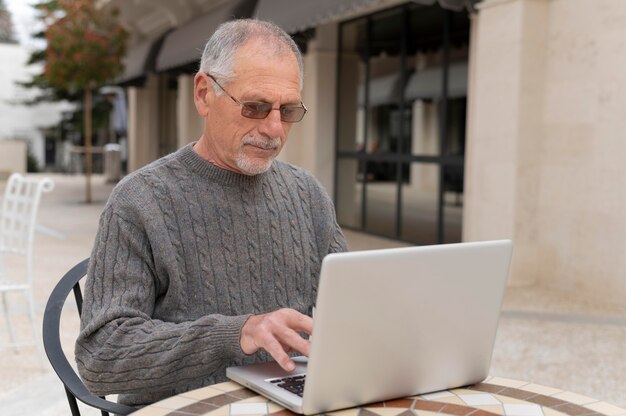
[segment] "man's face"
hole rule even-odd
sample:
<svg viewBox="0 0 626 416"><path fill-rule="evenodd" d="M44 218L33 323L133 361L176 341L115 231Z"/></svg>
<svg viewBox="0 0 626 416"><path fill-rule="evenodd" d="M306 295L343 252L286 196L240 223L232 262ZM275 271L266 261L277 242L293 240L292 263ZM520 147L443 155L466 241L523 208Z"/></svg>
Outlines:
<svg viewBox="0 0 626 416"><path fill-rule="evenodd" d="M241 102L252 101L270 103L273 109L265 119L251 119L241 116L241 106L237 105L225 92L218 96L209 87L206 92L208 96L205 129L201 145L200 153L221 168L249 175L255 175L268 170L286 142L291 123L282 122L278 108L285 105L299 105L301 101L300 88L300 74L296 59L291 52L277 54L258 41L252 41L239 48L234 58L234 79L229 83L218 82L235 98Z"/></svg>

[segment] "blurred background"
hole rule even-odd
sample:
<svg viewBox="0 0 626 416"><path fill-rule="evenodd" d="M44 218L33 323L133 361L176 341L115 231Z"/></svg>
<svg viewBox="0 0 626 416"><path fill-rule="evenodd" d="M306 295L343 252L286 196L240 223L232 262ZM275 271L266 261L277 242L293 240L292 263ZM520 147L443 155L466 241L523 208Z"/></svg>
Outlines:
<svg viewBox="0 0 626 416"><path fill-rule="evenodd" d="M294 126L281 158L311 171L333 196L340 225L346 230L353 249L508 238L514 240L514 254L502 324L494 355L494 369L501 375L535 379L626 405L626 352L617 347L626 340L626 192L623 180L626 176L626 0L82 0L124 29L118 45L107 44L104 50L118 51L121 64L114 77L105 81L64 84L50 77L53 57L48 54L57 1L0 0L0 179L14 172L46 172L67 185L66 198L82 201L80 182L94 172L94 220L112 185L124 175L199 138L203 126L193 104L193 79L204 44L218 24L237 16L272 20L292 35L304 54L303 100L309 110L304 120ZM85 85L93 92L91 104L86 106ZM84 247L87 256L92 235L86 233Z"/></svg>

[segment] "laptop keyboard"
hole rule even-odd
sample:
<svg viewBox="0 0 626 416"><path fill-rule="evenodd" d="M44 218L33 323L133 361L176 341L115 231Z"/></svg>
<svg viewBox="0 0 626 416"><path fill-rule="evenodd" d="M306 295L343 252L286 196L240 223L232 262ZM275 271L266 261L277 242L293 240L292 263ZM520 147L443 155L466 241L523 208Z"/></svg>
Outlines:
<svg viewBox="0 0 626 416"><path fill-rule="evenodd" d="M299 375L291 376L283 378L267 380L271 383L301 397L303 396L304 387L306 374L301 374Z"/></svg>

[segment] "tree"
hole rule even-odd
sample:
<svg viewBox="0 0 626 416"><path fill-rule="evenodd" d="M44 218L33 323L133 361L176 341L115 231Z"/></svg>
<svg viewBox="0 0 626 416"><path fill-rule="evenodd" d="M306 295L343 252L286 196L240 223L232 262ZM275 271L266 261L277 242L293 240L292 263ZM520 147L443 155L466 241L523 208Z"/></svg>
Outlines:
<svg viewBox="0 0 626 416"><path fill-rule="evenodd" d="M85 167L86 173L86 202L91 203L92 143L92 93L93 89L112 81L123 71L122 59L126 49L127 33L117 21L117 10L105 10L96 8L95 0L52 0L36 5L44 16L46 45L44 78L52 87L71 93L82 91L84 98Z"/></svg>
<svg viewBox="0 0 626 416"><path fill-rule="evenodd" d="M3 0L0 0L0 43L17 43L15 39L10 12L7 9L5 4Z"/></svg>

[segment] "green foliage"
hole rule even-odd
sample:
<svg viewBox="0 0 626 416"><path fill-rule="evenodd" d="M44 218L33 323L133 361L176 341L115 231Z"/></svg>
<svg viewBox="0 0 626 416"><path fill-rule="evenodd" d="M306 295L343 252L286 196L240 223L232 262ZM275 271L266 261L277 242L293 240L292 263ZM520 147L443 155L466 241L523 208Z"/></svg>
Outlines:
<svg viewBox="0 0 626 416"><path fill-rule="evenodd" d="M32 105L44 102L53 102L66 101L78 103L76 110L66 115L59 126L60 138L81 136L75 144L83 144L84 137L83 109L82 105L83 91L78 86L63 82L51 82L46 73L42 72L33 76L29 81L17 83L22 87L36 89L38 93L34 98L22 101L23 104ZM45 0L33 5L40 19L45 23L45 28L31 36L38 39L47 39L49 35L49 27L63 17L69 18L63 7L67 7L69 3L84 3L91 8L91 13L102 14L107 21L107 27L116 27L114 32L119 33L122 29L115 22L116 11L109 12L93 9L93 1L68 1L64 2L55 0ZM97 131L108 128L108 121L110 106L104 97L95 94L93 98L93 129ZM47 68L49 47L43 49L35 50L31 53L28 64L43 64ZM119 47L110 49L107 43L107 53L115 52L115 59L120 61L123 54ZM125 47L126 36L125 34L117 37L118 46L122 39ZM99 58L90 58L93 62L106 65L106 61L98 61ZM95 88L100 83L105 83L100 79L95 79L93 84ZM91 23L85 27L90 27L96 23ZM75 40L70 44L77 44ZM76 71L83 71L77 67ZM112 74L115 71L107 71ZM73 78L74 74L69 77Z"/></svg>
<svg viewBox="0 0 626 416"><path fill-rule="evenodd" d="M45 59L45 77L51 86L69 91L83 90L101 85L113 80L120 74L123 68L122 59L126 49L127 33L116 21L117 12L97 9L94 0L55 0L38 5L46 24L45 32L47 43Z"/></svg>
<svg viewBox="0 0 626 416"><path fill-rule="evenodd" d="M30 143L27 146L27 156L26 154L27 161L26 159L27 164L26 169L27 167L27 172L32 173L34 173L39 172L39 168L38 163L34 155L33 154L32 149Z"/></svg>
<svg viewBox="0 0 626 416"><path fill-rule="evenodd" d="M92 115L93 113L93 131L107 131L109 124L109 120L111 109L111 104L102 95L94 95L93 100ZM73 141L73 144L78 145L85 145L85 139L84 135L85 131L85 124L83 107L81 106L67 115L64 121L66 128L70 131L79 133L79 137Z"/></svg>
<svg viewBox="0 0 626 416"><path fill-rule="evenodd" d="M23 88L37 88L38 94L30 99L21 101L22 104L29 105L33 105L45 102L56 102L63 101L76 102L80 100L82 96L81 91L72 91L52 86L48 81L44 73L33 75L31 81L21 82L15 82Z"/></svg>

